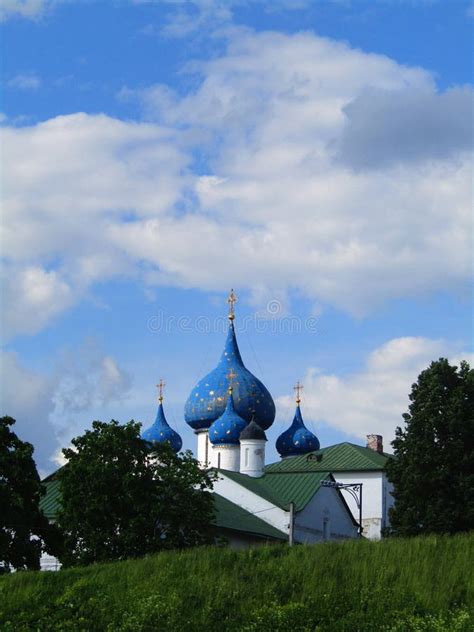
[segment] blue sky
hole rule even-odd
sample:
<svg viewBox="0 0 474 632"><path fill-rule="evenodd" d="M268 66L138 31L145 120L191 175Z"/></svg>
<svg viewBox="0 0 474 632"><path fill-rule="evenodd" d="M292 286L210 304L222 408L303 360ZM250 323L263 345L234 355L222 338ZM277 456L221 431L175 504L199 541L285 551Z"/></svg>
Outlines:
<svg viewBox="0 0 474 632"><path fill-rule="evenodd" d="M470 48L473 8L469 2L404 1L269 2L201 0L193 2L9 2L2 7L3 69L2 124L4 139L2 265L2 412L16 417L18 434L34 443L41 471L50 471L58 461L59 450L95 419L137 419L148 425L155 417L157 380L167 379L165 406L170 423L181 433L186 448L194 448L194 437L183 421L183 405L194 383L216 364L223 344L227 293L233 285L239 296L236 325L246 365L267 385L277 403L277 419L269 434L268 459L275 459L274 441L293 417L293 383L304 381L303 415L324 446L344 439L363 443L365 434L378 431L388 444L407 406L410 387L420 371L441 355L456 361L472 358L471 203L469 150L472 143L472 75Z"/></svg>

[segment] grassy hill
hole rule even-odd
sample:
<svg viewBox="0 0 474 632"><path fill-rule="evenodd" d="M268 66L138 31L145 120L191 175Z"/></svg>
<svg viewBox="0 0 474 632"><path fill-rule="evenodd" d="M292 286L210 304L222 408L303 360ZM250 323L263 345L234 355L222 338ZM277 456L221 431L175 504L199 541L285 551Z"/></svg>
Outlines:
<svg viewBox="0 0 474 632"><path fill-rule="evenodd" d="M116 632L137 630L246 632L361 631L387 632L428 631L471 632L474 628L474 534L450 537L432 537L378 542L354 541L294 547L276 545L239 551L216 547L177 552L166 552L147 558L67 570L56 573L21 573L0 578L0 629L13 631L32 630L90 631L101 630Z"/></svg>

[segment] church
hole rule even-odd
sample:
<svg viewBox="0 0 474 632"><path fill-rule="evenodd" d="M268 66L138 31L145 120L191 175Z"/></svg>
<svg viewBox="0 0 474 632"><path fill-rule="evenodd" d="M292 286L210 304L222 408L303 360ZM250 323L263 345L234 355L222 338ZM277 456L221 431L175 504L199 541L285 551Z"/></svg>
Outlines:
<svg viewBox="0 0 474 632"><path fill-rule="evenodd" d="M238 345L234 324L236 295L232 290L229 296L228 332L221 357L215 369L199 380L188 397L184 411L185 422L195 431L197 447L197 458L202 467L217 469L219 476L214 488L215 496L227 504L232 503L237 514L252 516L261 523L261 529L268 525L279 531L282 538L296 542L314 542L322 540L363 536L373 539L381 538L383 529L389 525L388 511L392 503L391 487L383 470L388 457L383 451L382 436L368 435L367 447L346 443L321 448L318 438L305 426L301 406L301 385L297 382L294 419L289 426L276 440L276 448L281 458L280 462L269 464L265 462L266 433L274 422L276 411L272 397L265 385L245 367ZM160 384L159 406L155 423L142 433L143 438L151 443L166 441L178 452L182 446L182 439L167 423L163 407L162 381ZM250 530L232 534L231 541L243 543L253 540L255 535Z"/></svg>
<svg viewBox="0 0 474 632"><path fill-rule="evenodd" d="M361 537L379 539L389 523L389 509L393 502L391 487L384 470L389 455L384 454L381 435L368 435L366 447L346 442L321 448L318 437L305 426L301 404L301 384L296 384L295 412L292 422L276 439L276 448L281 458L278 462L267 464L265 458L268 431L274 422L276 410L273 398L263 383L246 368L239 350L234 324L236 296L232 290L229 296L228 332L221 357L215 369L199 380L189 395L184 408L184 418L196 435L196 457L202 467L216 469L218 477L214 485L215 525L219 533L233 546L239 547L264 542L316 543L320 541ZM142 438L151 445L167 441L176 453L182 449L182 438L167 422L163 402L163 381L160 381L158 410L154 424L143 431ZM41 502L44 513L53 521L60 501L58 483L53 474L43 481L47 491Z"/></svg>

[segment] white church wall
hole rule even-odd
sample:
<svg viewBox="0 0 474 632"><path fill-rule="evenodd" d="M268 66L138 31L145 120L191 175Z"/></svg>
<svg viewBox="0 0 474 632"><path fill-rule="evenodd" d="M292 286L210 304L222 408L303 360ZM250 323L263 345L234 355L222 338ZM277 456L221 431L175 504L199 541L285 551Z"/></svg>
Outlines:
<svg viewBox="0 0 474 632"><path fill-rule="evenodd" d="M302 543L312 543L324 540L354 538L358 537L358 529L351 519L337 491L332 488L321 487L304 509L296 514L295 521L295 541Z"/></svg>
<svg viewBox="0 0 474 632"><path fill-rule="evenodd" d="M265 441L257 439L245 439L240 441L241 448L240 457L240 472L252 477L262 477L265 464Z"/></svg>
<svg viewBox="0 0 474 632"><path fill-rule="evenodd" d="M40 560L40 571L55 571L60 570L61 564L57 558L51 555L45 554L47 553L42 553Z"/></svg>
<svg viewBox="0 0 474 632"><path fill-rule="evenodd" d="M303 543L317 542L326 539L355 538L358 534L357 527L352 521L336 490L329 488L321 487L304 509L295 515L295 541ZM256 515L261 519L285 533L289 533L289 512L283 510L232 480L226 477L224 473L219 473L219 479L214 485L214 491L239 506Z"/></svg>
<svg viewBox="0 0 474 632"><path fill-rule="evenodd" d="M389 508L393 505L393 498L391 494L392 486L387 480L386 476L382 471L372 472L349 471L345 472L334 472L333 475L337 482L346 483L363 483L362 504L362 513L363 535L370 539L380 539L382 534L382 529L389 525L388 512ZM359 511L353 498L347 491L342 490L342 493L355 519L359 521Z"/></svg>
<svg viewBox="0 0 474 632"><path fill-rule="evenodd" d="M240 466L240 446L222 446L212 446L212 456L211 461L215 464L214 467L236 472L239 472Z"/></svg>
<svg viewBox="0 0 474 632"><path fill-rule="evenodd" d="M287 512L230 479L220 472L219 478L214 484L214 491L239 506L256 515L261 519L287 534L289 527L289 512Z"/></svg>
<svg viewBox="0 0 474 632"><path fill-rule="evenodd" d="M202 468L206 468L212 466L211 460L212 454L212 447L209 442L207 429L204 431L199 431L195 433L197 436L197 459L199 463Z"/></svg>

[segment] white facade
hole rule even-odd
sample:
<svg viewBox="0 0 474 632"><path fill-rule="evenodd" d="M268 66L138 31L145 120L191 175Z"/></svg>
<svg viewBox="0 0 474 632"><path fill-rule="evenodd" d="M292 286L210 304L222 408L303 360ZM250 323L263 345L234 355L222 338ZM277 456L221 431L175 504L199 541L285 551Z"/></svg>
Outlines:
<svg viewBox="0 0 474 632"><path fill-rule="evenodd" d="M327 540L354 538L358 536L358 526L352 521L348 515L347 509L338 493L334 488L326 487L321 487L302 511L298 512L295 517L295 527L294 536L296 542L305 543L310 543Z"/></svg>
<svg viewBox="0 0 474 632"><path fill-rule="evenodd" d="M40 571L56 571L61 568L61 564L57 558L46 553L42 553L40 560Z"/></svg>
<svg viewBox="0 0 474 632"><path fill-rule="evenodd" d="M237 505L256 515L267 523L288 534L289 526L289 513L283 510L267 500L249 490L226 476L224 472L219 472L218 480L214 484L214 492L222 496Z"/></svg>
<svg viewBox="0 0 474 632"><path fill-rule="evenodd" d="M197 459L199 463L202 468L206 468L211 466L211 447L208 436L208 431L206 430L194 431L197 436Z"/></svg>
<svg viewBox="0 0 474 632"><path fill-rule="evenodd" d="M395 504L391 494L392 486L387 479L386 474L381 471L346 471L344 472L332 472L336 481L342 483L362 483L362 517L363 535L370 539L380 539L382 536L382 530L389 525L388 510ZM355 519L359 521L359 510L353 497L346 490L341 490L348 505Z"/></svg>
<svg viewBox="0 0 474 632"><path fill-rule="evenodd" d="M240 472L252 477L259 477L263 475L265 463L265 439L240 439Z"/></svg>
<svg viewBox="0 0 474 632"><path fill-rule="evenodd" d="M212 446L212 454L211 461L217 469L222 469L237 472L239 472L240 464L240 445L221 445L217 444Z"/></svg>
<svg viewBox="0 0 474 632"><path fill-rule="evenodd" d="M362 483L362 516L363 536L369 539L378 539L382 537L383 529L389 526L389 510L393 505L392 487L383 471L355 471L332 472L336 481L342 483ZM213 446L209 441L207 431L196 431L198 442L198 460L203 464L207 462L207 467L240 472L252 477L263 476L265 464L265 442L261 440L250 439L240 441L240 456L238 446L232 454L232 448ZM359 510L354 499L348 491L340 490L355 520L359 522ZM239 500L229 497L235 504L240 504ZM262 499L257 496L257 502L261 503ZM326 530L329 528L326 523Z"/></svg>
<svg viewBox="0 0 474 632"><path fill-rule="evenodd" d="M294 542L299 543L314 543L327 540L353 538L357 537L358 531L357 526L351 518L337 491L333 488L320 487L308 504L300 511L295 513L294 524ZM258 516L262 520L283 532L289 534L290 520L290 512L282 509L226 476L224 472L220 472L218 480L214 483L214 491L237 505Z"/></svg>

